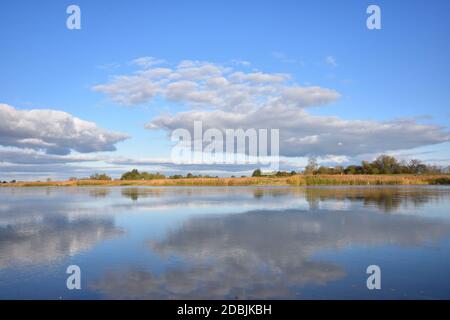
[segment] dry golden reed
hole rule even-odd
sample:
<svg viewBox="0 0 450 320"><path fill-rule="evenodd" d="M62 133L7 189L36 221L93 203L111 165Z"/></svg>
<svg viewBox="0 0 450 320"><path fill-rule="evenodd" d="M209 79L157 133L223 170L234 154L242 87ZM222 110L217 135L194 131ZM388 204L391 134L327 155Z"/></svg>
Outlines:
<svg viewBox="0 0 450 320"><path fill-rule="evenodd" d="M9 187L38 187L43 186L47 187L52 186L56 187L93 186L240 186L259 185L282 186L337 185L438 185L450 185L450 175L295 175L287 177L253 177L231 178L199 178L140 180L110 180L112 181L92 180L59 181L49 182L21 182L0 184L0 186Z"/></svg>

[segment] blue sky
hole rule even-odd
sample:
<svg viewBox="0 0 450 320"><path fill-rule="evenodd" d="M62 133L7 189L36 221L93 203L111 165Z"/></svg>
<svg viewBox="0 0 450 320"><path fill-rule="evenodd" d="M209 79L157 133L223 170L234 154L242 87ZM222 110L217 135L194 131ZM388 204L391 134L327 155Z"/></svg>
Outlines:
<svg viewBox="0 0 450 320"><path fill-rule="evenodd" d="M347 121L368 121L375 126L401 119L414 119L412 126L417 124L430 125L430 129L412 130L404 149L397 144L393 150L378 147L377 151L410 155L429 162L448 163L450 158L448 126L450 121L450 41L449 1L158 1L3 1L0 5L0 38L2 45L0 64L0 103L21 111L41 109L59 110L86 121L92 122L109 132L127 135L128 139L112 138L111 142L88 152L66 141L70 154L59 154L31 170L32 161L23 168L10 157L4 163L4 175L30 177L56 176L65 167L67 175L85 174L79 167L94 167L113 173L127 168L101 158L160 159L169 157L171 142L166 138L170 130L167 117L158 130L148 130L144 126L164 113L175 117L181 111L198 110L198 106L192 107L189 100L172 100L160 95L126 106L120 105L114 95L103 90L94 90L95 86L113 84L115 75L134 76L140 67L130 62L143 56L163 60L161 67L175 69L180 62L188 60L232 68L234 72L277 74L289 74L286 86L327 88L338 93L339 97L322 105L305 108L309 117L318 116L317 121L332 116ZM3 152L42 153L42 158L52 153L47 148L15 144L4 138L0 142ZM381 7L382 30L367 30L366 25L366 7L375 3ZM76 3L81 9L81 30L66 29L66 7ZM301 161L309 155L326 158L335 155L320 148L302 153L288 152L284 155ZM73 156L99 156L100 161L72 163L54 158ZM354 162L372 154L342 152L346 162ZM414 134L425 135L429 131L436 131L432 138L409 141ZM297 138L315 136L317 132L297 134L291 127L286 130ZM24 135L9 122L11 132L4 131L3 135ZM160 164L143 168L174 171ZM388 133L379 139L374 134L366 139L389 140ZM202 106L201 112L209 113L208 106ZM250 64L240 64L235 61L245 61ZM111 143L118 149L112 152Z"/></svg>

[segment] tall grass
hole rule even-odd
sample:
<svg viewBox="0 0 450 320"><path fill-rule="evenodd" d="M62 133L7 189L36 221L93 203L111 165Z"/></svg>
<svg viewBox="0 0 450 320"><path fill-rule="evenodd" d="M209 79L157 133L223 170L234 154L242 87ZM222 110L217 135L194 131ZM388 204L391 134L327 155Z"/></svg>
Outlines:
<svg viewBox="0 0 450 320"><path fill-rule="evenodd" d="M305 176L297 175L287 179L287 183L291 185L416 185L433 184L439 177L407 175L323 175Z"/></svg>
<svg viewBox="0 0 450 320"><path fill-rule="evenodd" d="M61 181L49 182L23 182L0 184L0 186L33 187L43 186L48 187L77 186L246 186L250 185L293 186L336 185L450 185L450 175L296 175L288 177L255 177L233 178L201 178L179 179L132 180L114 180L110 181L94 180Z"/></svg>

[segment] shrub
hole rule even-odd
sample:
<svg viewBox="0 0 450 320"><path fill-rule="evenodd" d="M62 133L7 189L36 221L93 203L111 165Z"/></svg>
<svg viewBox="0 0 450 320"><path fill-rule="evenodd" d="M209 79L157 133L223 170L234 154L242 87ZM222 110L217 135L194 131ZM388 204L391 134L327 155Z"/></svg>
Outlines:
<svg viewBox="0 0 450 320"><path fill-rule="evenodd" d="M96 173L92 175L91 175L89 179L92 180L99 180L108 181L112 180L112 178L106 174L102 173L103 174Z"/></svg>

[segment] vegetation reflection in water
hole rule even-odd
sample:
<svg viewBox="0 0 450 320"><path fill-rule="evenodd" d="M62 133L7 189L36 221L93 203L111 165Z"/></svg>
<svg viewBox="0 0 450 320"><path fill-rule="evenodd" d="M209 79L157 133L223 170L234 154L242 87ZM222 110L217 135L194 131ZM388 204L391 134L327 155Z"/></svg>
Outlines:
<svg viewBox="0 0 450 320"><path fill-rule="evenodd" d="M67 265L67 260L74 262L83 255L83 274L89 278L79 298L228 298L250 298L365 297L369 294L363 281L354 286L356 274L351 261L363 260L366 266L372 263L364 252L352 249L358 248L386 250L386 260L393 250L400 257L421 250L435 258L428 263L441 270L450 267L449 255L450 219L444 214L450 202L450 187L339 187L291 188L287 187L187 188L130 188L4 189L0 193L0 290L2 298L34 297L32 287L24 297L10 290L12 285L31 286L20 272L31 272L32 266ZM395 284L395 291L384 292L383 298L397 297L401 294L421 298L421 291L436 297L447 298L443 280L450 278L449 272L441 274L439 283L433 278L416 288L400 278ZM117 257L113 266L94 253L101 243L109 255ZM425 266L419 264L407 271L413 277L428 273ZM62 297L71 297L62 287L56 285ZM51 275L41 275L44 281L55 281ZM395 265L403 262L399 261L382 261ZM147 255L152 255L152 262L146 260ZM41 291L44 298L53 298ZM363 278L365 270L359 270Z"/></svg>

